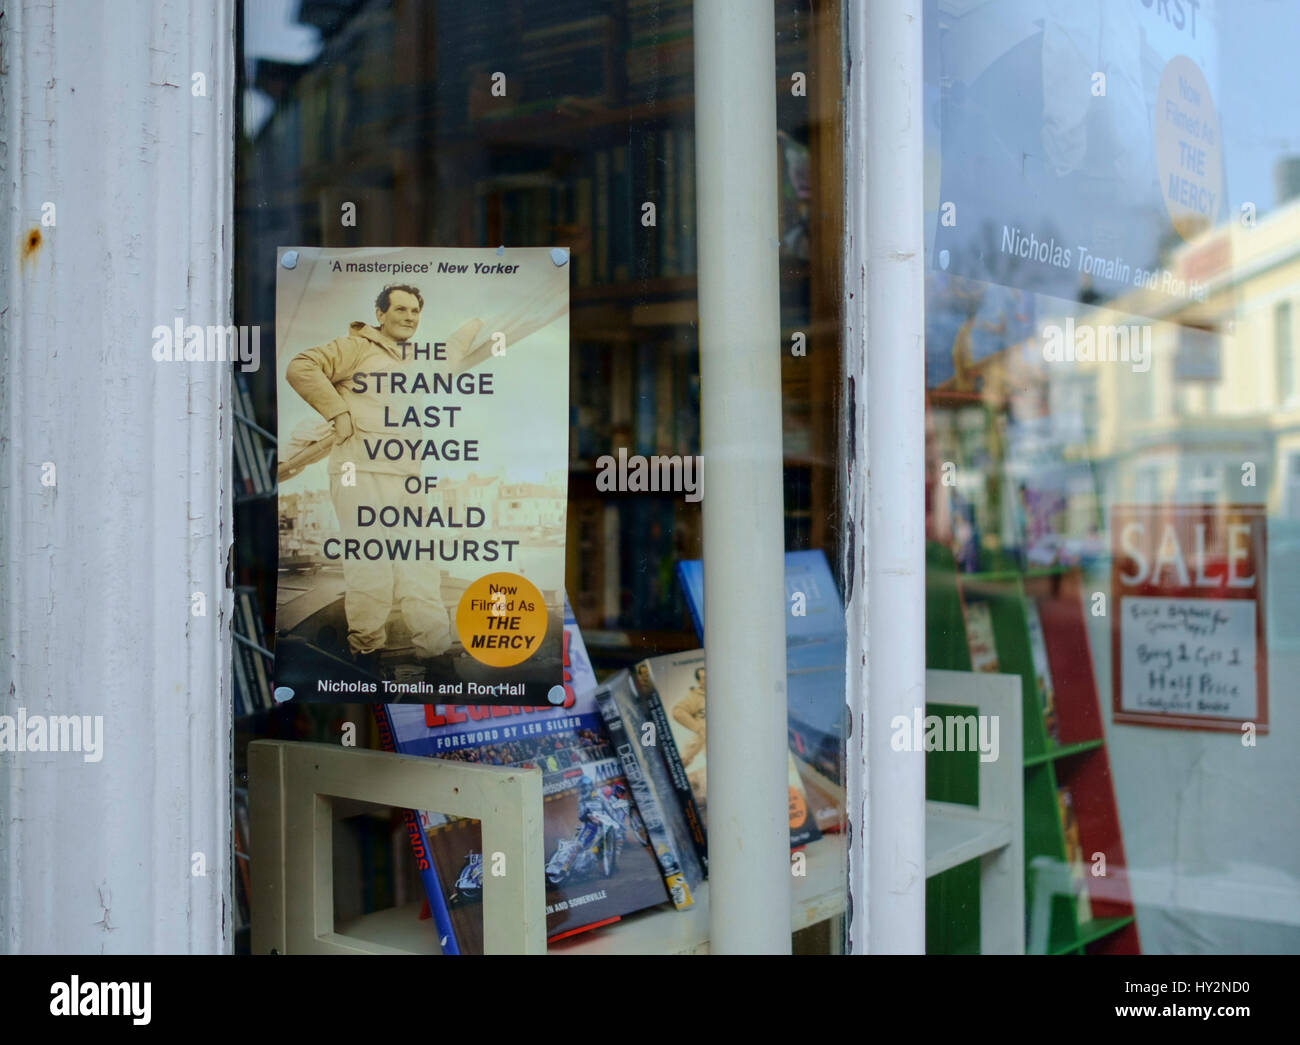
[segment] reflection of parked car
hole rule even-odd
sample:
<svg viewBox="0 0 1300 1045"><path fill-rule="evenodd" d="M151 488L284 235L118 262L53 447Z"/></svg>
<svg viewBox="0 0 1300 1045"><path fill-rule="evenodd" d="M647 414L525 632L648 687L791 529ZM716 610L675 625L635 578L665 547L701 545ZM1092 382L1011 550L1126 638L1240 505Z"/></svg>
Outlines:
<svg viewBox="0 0 1300 1045"><path fill-rule="evenodd" d="M1077 565L1087 568L1094 565L1108 553L1105 542L1101 536L1070 537L1048 533L1026 550L1025 557L1028 565L1034 567L1045 567L1055 565Z"/></svg>

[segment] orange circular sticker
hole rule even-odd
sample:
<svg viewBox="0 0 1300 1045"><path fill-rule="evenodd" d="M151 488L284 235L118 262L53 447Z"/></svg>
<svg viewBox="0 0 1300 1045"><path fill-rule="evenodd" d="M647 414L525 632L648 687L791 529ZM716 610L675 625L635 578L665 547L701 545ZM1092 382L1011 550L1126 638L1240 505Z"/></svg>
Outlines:
<svg viewBox="0 0 1300 1045"><path fill-rule="evenodd" d="M488 574L471 583L461 598L456 613L456 631L465 649L475 660L492 667L510 667L525 661L536 652L546 635L548 620L546 608L540 590L524 577L506 572Z"/></svg>
<svg viewBox="0 0 1300 1045"><path fill-rule="evenodd" d="M1190 239L1216 222L1222 206L1223 168L1219 120L1206 78L1192 59L1179 54L1167 63L1161 75L1152 116L1157 170L1171 224L1184 241Z"/></svg>
<svg viewBox="0 0 1300 1045"><path fill-rule="evenodd" d="M789 828L796 829L803 826L807 817L807 808L803 797L796 788L792 786L788 789L789 799Z"/></svg>

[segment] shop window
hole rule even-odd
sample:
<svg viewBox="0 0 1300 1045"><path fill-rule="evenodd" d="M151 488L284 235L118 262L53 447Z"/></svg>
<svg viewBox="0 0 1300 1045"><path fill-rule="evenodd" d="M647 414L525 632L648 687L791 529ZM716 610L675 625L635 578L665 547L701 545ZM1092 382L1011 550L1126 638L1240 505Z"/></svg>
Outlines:
<svg viewBox="0 0 1300 1045"><path fill-rule="evenodd" d="M469 248L563 248L569 276L567 473L499 484L480 474L440 485L442 518L481 516L524 542L564 544L563 569L542 585L545 597L566 597L575 619L568 629L590 657L590 684L629 677L648 659L666 679L668 657L693 665L677 695L690 731L673 741L703 805L703 681L694 676L702 595L690 585L702 555L702 505L690 489L609 481L609 462L694 462L701 453L699 282L693 7L689 0L505 0L493 4L316 2L271 6L243 3L240 96L243 108L236 195L238 320L284 331L276 300L278 249ZM775 0L775 63L770 73L778 110L769 150L752 162L772 165L778 187L780 333L758 351L781 354L782 504L788 584L803 576L791 642L821 652L795 664L791 703L808 713L790 720L792 809L803 808L796 844L842 901L795 940L800 951L842 947L843 744L844 665L837 480L843 473L839 424L843 180L839 162L841 84L838 5L820 0ZM336 519L329 492L291 494L282 486L278 506L267 474L276 415L300 407L269 365L240 385L250 426L238 445L237 567L251 647L272 651L301 640L337 660L355 653L346 595L326 599L319 587L331 568L315 558ZM243 671L233 759L242 786L248 741L269 735L336 741L339 722L359 723L375 747L381 731L364 705L275 705L267 688L269 657ZM348 910L363 918L383 900L418 906L425 885L416 877L399 820L366 833L366 895L348 897ZM582 718L583 744L529 759L550 773L571 754L576 768L618 760L593 702ZM655 879L653 847L629 827L617 860L650 876L644 907L669 910L681 898ZM321 596L307 635L292 613L274 614L277 583ZM422 323L444 312L449 292L436 279L410 277L425 296ZM435 813L420 823L434 851L460 831ZM413 679L423 668L380 652L376 671ZM447 888L483 872L456 859L438 866ZM606 813L645 825L622 792L607 798ZM830 629L800 631L804 608ZM358 295L353 319L370 321L370 302ZM483 754L484 760L524 757L513 748ZM444 602L455 578L443 570Z"/></svg>
<svg viewBox="0 0 1300 1045"><path fill-rule="evenodd" d="M1294 832L1261 826L1293 820L1281 801L1267 803L1276 821L1245 818L1223 792L1297 787L1297 771L1243 755L1243 734L1290 744L1291 732L1270 722L1271 682L1295 673L1300 454L1291 410L1296 394L1293 303L1300 280L1297 157L1300 117L1273 103L1271 84L1289 69L1299 30L1292 12L1264 2L1198 7L1196 21L1152 3L957 4L927 3L927 384L934 404L955 400L963 376L961 411L998 418L1005 402L988 375L1013 372L1020 402L1049 387L1047 416L1028 426L1014 410L1002 443L995 423L969 428L983 436L949 498L931 497L927 658L931 666L1019 674L1027 699L1025 789L1025 833L1040 862L1026 867L1032 942L1057 953L1292 951L1300 944L1296 918L1258 900L1250 882L1267 877L1300 896L1300 853ZM1224 655L1244 668L1224 684L1233 701L1176 698L1173 678L1134 666L1161 644L1142 620L1177 630L1193 615L1212 612L1237 635ZM931 944L962 950L972 883L956 871L930 889ZM1169 904L1167 892L1210 872L1210 863L1224 872L1215 903ZM1075 430L1074 411L1082 411L1088 439L1053 447L1041 433ZM1099 853L1128 869L1127 888L1088 865ZM1180 783L1168 797L1154 784L1152 751ZM933 438L960 444L962 426L933 414ZM1010 488L1017 525L1000 527L997 499ZM1261 119L1288 127L1260 147ZM1216 144L1188 140L1191 125ZM937 526L941 509L960 525ZM960 354L952 346L968 316Z"/></svg>

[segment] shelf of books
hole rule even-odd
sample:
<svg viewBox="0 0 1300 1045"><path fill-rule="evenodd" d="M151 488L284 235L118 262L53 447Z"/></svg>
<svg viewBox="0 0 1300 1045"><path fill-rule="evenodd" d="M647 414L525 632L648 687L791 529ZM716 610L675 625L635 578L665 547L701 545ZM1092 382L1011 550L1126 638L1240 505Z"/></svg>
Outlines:
<svg viewBox="0 0 1300 1045"><path fill-rule="evenodd" d="M709 883L705 881L696 886L690 906L679 910L669 901L621 917L612 922L552 939L547 953L563 955L703 954L709 951ZM845 838L840 833L826 835L798 850L805 855L798 876L792 876L791 932L798 932L839 917L845 912ZM933 802L927 809L927 878L1007 847L1013 827L1003 818L963 814ZM337 922L337 931L349 937L409 953L442 954L438 934L427 915L428 901L405 904Z"/></svg>
<svg viewBox="0 0 1300 1045"><path fill-rule="evenodd" d="M545 710L389 705L381 710L381 736L389 749L458 763L516 765L540 769L543 775L545 891L550 954L695 954L709 951L709 884L707 880L707 785L700 737L704 696L703 651L648 659L593 688L580 635L570 618L568 644L574 700L569 708ZM428 899L337 921L337 931L380 952L479 953L484 935L482 897L484 868L479 825L428 811L410 811L407 832L423 873ZM845 838L839 831L842 809L810 786L818 771L790 752L791 932L797 932L840 917L845 912ZM994 778L997 766L987 767L981 808L931 801L926 808L926 875L930 878L966 863L1008 852L1019 867L1018 784ZM521 715L537 728L532 741L481 742L483 719L506 723ZM1004 875L981 891L988 904L1019 919L1024 899ZM995 926L989 934L1008 952L1019 949L1015 935ZM967 674L930 680L960 693ZM659 728L664 742L644 743ZM826 704L836 703L837 694L828 691Z"/></svg>
<svg viewBox="0 0 1300 1045"><path fill-rule="evenodd" d="M686 954L708 953L709 943L709 885L704 881L696 893L695 902L689 910L679 911L665 908L627 919L614 931L586 934L561 941L549 948L550 953L587 955ZM801 875L792 879L791 932L798 932L843 914L845 909L844 868L846 857L842 835L829 835L807 846Z"/></svg>
<svg viewBox="0 0 1300 1045"><path fill-rule="evenodd" d="M548 945L548 954L560 955L707 954L709 937L708 883L702 885L690 909L679 911L665 905L623 918L619 923L558 939ZM843 867L845 858L842 836L828 837L807 849L806 875L794 881L791 926L794 933L841 915L844 909ZM421 903L412 903L337 923L339 932L375 945L417 954L441 955L438 937L428 919L421 920Z"/></svg>
<svg viewBox="0 0 1300 1045"><path fill-rule="evenodd" d="M1025 571L961 573L949 548L931 544L927 582L927 660L929 668L1013 674L1021 678L1024 713L1024 832L1027 909L1035 910L1036 890L1053 888L1054 877L1035 868L1068 869L1069 888L1051 896L1049 927L1029 926L1028 938L1043 940L1049 953L1137 953L1139 942L1131 899L1122 884L1107 882L1105 888L1089 889L1095 877L1123 876L1127 867L1087 634L1079 568L1062 566ZM977 937L976 870L961 866L931 882L927 897L931 951L972 951ZM973 756L968 753L932 752L927 757L927 797L968 804L975 800Z"/></svg>
<svg viewBox="0 0 1300 1045"><path fill-rule="evenodd" d="M584 638L570 609L565 622L566 705L547 709L395 704L377 706L381 739L388 750L446 760L537 768L543 775L547 931L553 946L582 933L582 941L562 944L565 949L597 951L696 951L707 944L707 795L704 720L706 686L703 649L646 658L598 683ZM429 909L438 932L426 923L420 950L478 954L483 938L481 898L485 871L479 824L419 809L409 814L410 839L421 862ZM788 766L791 849L797 862L795 931L836 916L843 909L843 853L840 841L825 834L838 830L842 807L838 759L820 756L823 746L808 743L808 757L792 748ZM401 915L387 913L349 924L348 935L373 939ZM842 702L842 654L826 679L841 688L823 691L819 702L833 715ZM621 921L616 931L585 933ZM842 613L834 618L842 640Z"/></svg>
<svg viewBox="0 0 1300 1045"><path fill-rule="evenodd" d="M498 708L452 705L393 704L376 706L381 740L387 750L451 762L535 768L542 772L547 937L552 953L703 953L709 944L708 797L705 733L707 688L704 650L697 648L642 659L597 683L585 637L570 609L565 618L566 705L552 708ZM786 555L786 588L803 594L802 612L787 619L789 719L788 802L792 879L792 933L843 916L846 899L842 745L846 635L842 605L829 566L821 552L793 552ZM411 810L406 828L422 872L428 916L421 922L419 904L362 915L339 923L346 936L416 953L480 953L484 937L482 898L486 867L480 824L429 810ZM927 803L927 878L987 857L1004 861L981 885L986 902L1018 919L1023 906L1018 870L1010 890L1005 861L1020 866L1019 783L1002 765L982 768L981 806ZM676 577L699 634L704 629L703 568L699 559L680 562ZM937 692L963 693L969 674L931 678ZM1018 950L1019 941L995 930L988 936L1002 950ZM1018 710L1006 711L1005 703L1020 698L1002 688L1003 714L1018 722Z"/></svg>

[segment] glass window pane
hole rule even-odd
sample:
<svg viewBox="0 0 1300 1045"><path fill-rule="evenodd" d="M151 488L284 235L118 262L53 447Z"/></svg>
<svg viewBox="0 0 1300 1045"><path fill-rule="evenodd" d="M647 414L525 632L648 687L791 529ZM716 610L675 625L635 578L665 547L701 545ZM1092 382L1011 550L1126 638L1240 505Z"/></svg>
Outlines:
<svg viewBox="0 0 1300 1045"><path fill-rule="evenodd" d="M571 648L586 650L591 681L611 682L633 703L641 696L638 666L650 661L672 746L698 805L705 810L700 619L701 502L689 464L700 460L698 230L692 4L687 0L504 0L500 4L304 2L242 5L237 200L237 322L276 327L276 250L284 248L451 247L570 248L568 486L563 587L573 614ZM786 587L808 607L791 626L791 699L789 780L792 841L812 870L794 878L796 895L831 897L795 937L795 949L823 953L841 948L843 820L843 634L837 513L841 215L839 7L824 0L775 0L775 65L770 74L778 105L769 148L752 163L773 165L779 187L780 337L753 350L780 355ZM548 929L555 936L607 916L627 919L590 937L656 942L663 935L635 928L651 916L677 915L649 838L655 817L621 791L593 791L636 772L609 736L594 701L584 697L582 721L570 741L551 749L475 750L471 758L536 765L549 776L571 769L588 783L557 788L547 801ZM354 625L343 593L301 624L273 618L277 578L321 591L311 533L337 526L328 496L290 506L276 500L259 480L237 499L237 571L267 644L322 640L324 614L336 639ZM336 742L341 722L360 723L364 747L371 711L360 704L275 706L250 683L251 698L237 723L234 759L240 771L249 739L270 735ZM562 917L558 904L596 895L602 869L566 870L565 847L603 814L628 825L611 856L628 872L578 916ZM421 820L448 896L483 872L456 822L435 812ZM246 409L262 428L275 431L277 369L248 375ZM636 481L636 464L675 461L671 489ZM399 861L405 900L418 908L422 883ZM453 727L444 712L429 712L426 741ZM684 864L698 861L688 832L673 839ZM684 795L661 795L678 821ZM525 490L507 509L523 519ZM357 299L357 320L367 320L369 300ZM372 895L356 908L364 916L379 902Z"/></svg>
<svg viewBox="0 0 1300 1045"><path fill-rule="evenodd" d="M1270 2L926 3L927 191L927 387L933 458L952 467L929 476L929 665L1011 673L1023 680L1027 932L1031 948L1060 953L1276 952L1300 947L1300 850L1287 702L1295 669L1297 456L1293 303L1300 280L1300 117L1284 99L1300 28L1293 9ZM979 911L970 905L972 866L930 883L930 945L936 950L969 948ZM954 786L936 770L958 755L932 755L931 790Z"/></svg>

